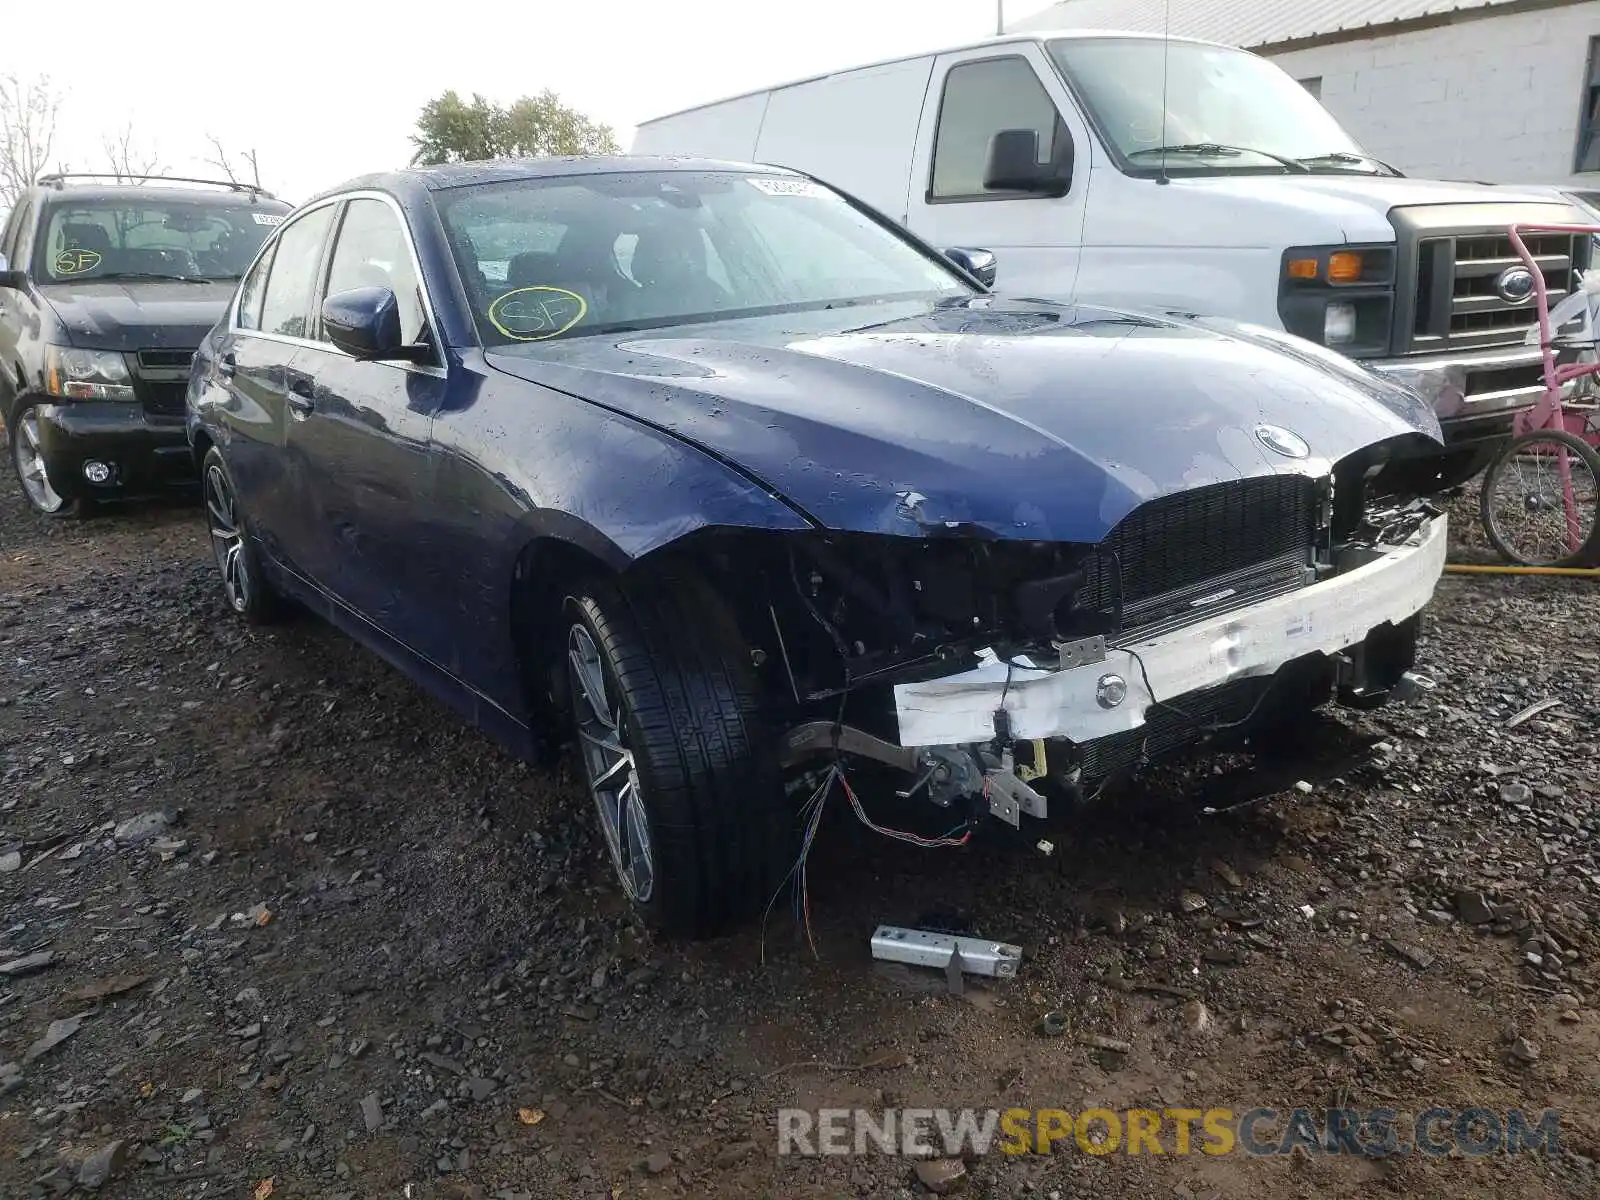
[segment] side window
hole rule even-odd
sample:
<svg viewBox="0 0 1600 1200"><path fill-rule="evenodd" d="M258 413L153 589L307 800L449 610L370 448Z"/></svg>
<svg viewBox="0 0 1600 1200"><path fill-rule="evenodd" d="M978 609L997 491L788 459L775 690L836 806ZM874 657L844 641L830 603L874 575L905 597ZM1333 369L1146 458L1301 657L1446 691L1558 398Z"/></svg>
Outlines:
<svg viewBox="0 0 1600 1200"><path fill-rule="evenodd" d="M285 225L279 235L267 278L261 307L260 328L265 332L297 337L307 337L307 319L321 256L321 250L334 208L333 204L326 204Z"/></svg>
<svg viewBox="0 0 1600 1200"><path fill-rule="evenodd" d="M397 214L384 201L359 197L348 202L335 245L325 294L330 295L358 287L388 287L396 297L400 314L402 339L408 344L423 340L424 312L408 239Z"/></svg>
<svg viewBox="0 0 1600 1200"><path fill-rule="evenodd" d="M983 179L991 138L1004 129L1032 129L1038 131L1040 162L1049 162L1058 137L1068 136L1055 106L1028 60L1014 56L960 64L948 71L941 100L935 141L930 198L971 198L985 196Z"/></svg>
<svg viewBox="0 0 1600 1200"><path fill-rule="evenodd" d="M270 270L272 261L276 253L276 244L260 258L241 286L236 326L245 330L260 330L265 290L264 284Z"/></svg>

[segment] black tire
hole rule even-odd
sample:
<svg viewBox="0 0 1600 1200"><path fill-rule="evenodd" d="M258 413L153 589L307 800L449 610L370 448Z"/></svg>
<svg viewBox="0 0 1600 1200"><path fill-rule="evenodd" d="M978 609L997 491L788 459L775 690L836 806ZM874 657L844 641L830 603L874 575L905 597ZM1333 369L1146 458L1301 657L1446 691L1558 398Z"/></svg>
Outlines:
<svg viewBox="0 0 1600 1200"><path fill-rule="evenodd" d="M94 514L96 506L90 498L59 491L49 477L42 458L37 456L35 405L19 402L6 417L7 456L26 503L37 515L60 520L84 519ZM31 461L29 466L24 465L25 457Z"/></svg>
<svg viewBox="0 0 1600 1200"><path fill-rule="evenodd" d="M625 892L646 922L671 935L698 938L722 933L763 909L791 866L792 818L783 799L773 739L745 644L726 605L710 587L691 573L662 569L619 580L596 581L574 591L565 602L562 652L568 658L568 700L587 789ZM584 733L587 703L572 657L583 636L589 639L603 677L604 707L621 709L617 738L632 758L632 772L654 858L649 894L638 895L606 828L590 752L602 753ZM591 732L609 732L589 721Z"/></svg>
<svg viewBox="0 0 1600 1200"><path fill-rule="evenodd" d="M1533 430L1512 440L1490 466L1483 480L1480 497L1480 519L1489 541L1506 561L1521 566L1567 567L1600 565L1600 477L1600 455L1582 439L1566 430ZM1504 499L1497 501L1498 490L1515 469L1520 473L1517 456L1538 442L1561 447L1568 452L1574 489L1579 495L1578 504L1589 511L1579 515L1590 523L1581 545L1575 551L1563 545L1560 552L1541 557L1528 554L1527 548L1515 545L1502 527L1498 514L1503 509ZM1545 498L1545 507L1561 503L1563 499L1558 491ZM1587 472L1588 484L1582 481ZM1524 508L1532 505L1524 500Z"/></svg>
<svg viewBox="0 0 1600 1200"><path fill-rule="evenodd" d="M238 504L232 480L223 457L217 447L211 446L203 457L201 468L202 502L210 540L221 578L224 602L230 610L251 624L269 624L283 616L283 602L267 583L247 518Z"/></svg>

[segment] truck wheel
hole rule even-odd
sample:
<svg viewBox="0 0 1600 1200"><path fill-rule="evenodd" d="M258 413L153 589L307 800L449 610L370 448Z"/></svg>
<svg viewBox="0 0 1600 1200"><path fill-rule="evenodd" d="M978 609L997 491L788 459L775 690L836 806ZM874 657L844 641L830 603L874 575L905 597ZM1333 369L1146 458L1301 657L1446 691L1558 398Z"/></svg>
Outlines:
<svg viewBox="0 0 1600 1200"><path fill-rule="evenodd" d="M564 605L568 698L585 779L613 865L628 897L647 922L675 936L704 937L724 931L765 906L790 865L791 817L783 803L776 755L748 651L726 606L712 589L693 575L660 571L576 588Z"/></svg>
<svg viewBox="0 0 1600 1200"><path fill-rule="evenodd" d="M1566 430L1534 430L1511 441L1487 471L1480 493L1480 515L1485 532L1498 553L1510 563L1525 566L1568 567L1600 564L1600 455L1582 439ZM1574 509L1571 519L1567 512L1568 485Z"/></svg>
<svg viewBox="0 0 1600 1200"><path fill-rule="evenodd" d="M37 412L33 405L16 407L6 421L11 453L9 457L27 502L38 514L59 519L83 518L91 514L94 506L88 498L63 496L56 488L50 477L40 441Z"/></svg>
<svg viewBox="0 0 1600 1200"><path fill-rule="evenodd" d="M223 457L215 446L210 446L201 462L202 488L210 541L219 570L225 600L231 610L252 624L268 624L281 615L281 601L268 585Z"/></svg>

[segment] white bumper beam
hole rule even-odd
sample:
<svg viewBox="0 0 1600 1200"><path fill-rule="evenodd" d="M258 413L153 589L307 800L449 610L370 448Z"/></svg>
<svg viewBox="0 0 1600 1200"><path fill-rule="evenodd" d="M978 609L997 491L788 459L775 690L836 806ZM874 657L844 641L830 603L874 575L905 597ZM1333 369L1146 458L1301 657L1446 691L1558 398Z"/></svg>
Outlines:
<svg viewBox="0 0 1600 1200"><path fill-rule="evenodd" d="M1387 622L1398 623L1420 611L1431 598L1446 561L1447 520L1439 514L1409 542L1368 563L1308 587L1144 640L1108 649L1105 661L1056 671L1006 665L990 655L975 669L940 679L894 687L901 746L955 745L987 741L994 736L994 712L1002 706L1010 713L1011 734L1021 740L1063 738L1081 743L1141 727L1154 698L1181 703L1182 695L1248 676L1271 675L1287 662L1313 652L1334 653L1363 642L1371 630ZM1112 673L1126 683L1127 699L1108 710L1095 699L1101 680Z"/></svg>

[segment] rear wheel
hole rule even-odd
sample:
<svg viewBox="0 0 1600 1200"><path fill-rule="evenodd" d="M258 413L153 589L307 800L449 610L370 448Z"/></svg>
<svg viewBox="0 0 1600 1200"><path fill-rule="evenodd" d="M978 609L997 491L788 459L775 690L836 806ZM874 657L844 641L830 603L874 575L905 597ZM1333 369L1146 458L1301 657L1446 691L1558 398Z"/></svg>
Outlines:
<svg viewBox="0 0 1600 1200"><path fill-rule="evenodd" d="M782 798L776 755L747 649L721 597L693 575L659 571L575 589L565 604L565 655L570 707L586 783L612 863L625 892L646 921L672 934L699 938L723 931L761 909L787 872L791 822Z"/></svg>
<svg viewBox="0 0 1600 1200"><path fill-rule="evenodd" d="M79 518L89 515L93 507L89 499L63 496L51 479L42 448L37 409L31 405L18 407L7 421L12 465L20 483L24 497L35 511L42 515L57 518Z"/></svg>
<svg viewBox="0 0 1600 1200"><path fill-rule="evenodd" d="M202 463L202 488L210 541L219 570L225 600L231 610L253 624L267 623L281 615L281 602L267 584L223 458L219 450L214 445L207 450Z"/></svg>
<svg viewBox="0 0 1600 1200"><path fill-rule="evenodd" d="M1567 567L1600 564L1600 455L1577 435L1561 430L1535 430L1513 440L1489 468L1482 485L1480 501L1482 524L1493 546L1507 561L1524 566Z"/></svg>

